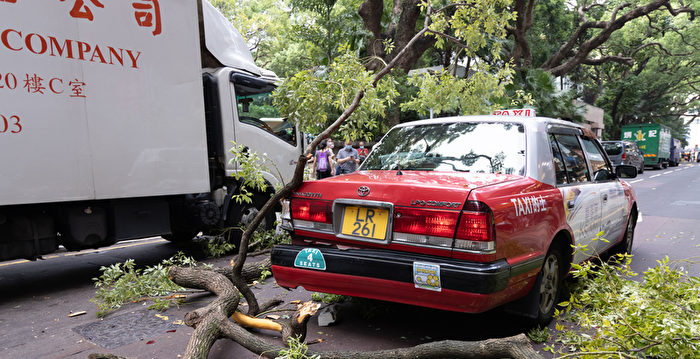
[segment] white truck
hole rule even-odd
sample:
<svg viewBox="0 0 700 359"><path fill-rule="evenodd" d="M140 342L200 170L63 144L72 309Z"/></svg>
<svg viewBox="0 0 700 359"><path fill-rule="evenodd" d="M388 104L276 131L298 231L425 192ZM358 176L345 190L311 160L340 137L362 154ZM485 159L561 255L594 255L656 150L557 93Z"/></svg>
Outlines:
<svg viewBox="0 0 700 359"><path fill-rule="evenodd" d="M87 0L50 1L0 0L0 205L0 260L35 258L57 250L60 244L69 250L106 246L122 240L159 235L171 240L190 240L200 231L207 232L244 222L264 204L270 193L256 193L251 204L239 204L231 200L241 184L231 176L237 169L229 149L234 141L271 158L277 169L264 174L271 187L292 177L295 162L303 151L302 134L292 125L276 115L269 96L278 80L275 74L256 66L245 42L228 20L205 0L159 0L107 1Z"/></svg>

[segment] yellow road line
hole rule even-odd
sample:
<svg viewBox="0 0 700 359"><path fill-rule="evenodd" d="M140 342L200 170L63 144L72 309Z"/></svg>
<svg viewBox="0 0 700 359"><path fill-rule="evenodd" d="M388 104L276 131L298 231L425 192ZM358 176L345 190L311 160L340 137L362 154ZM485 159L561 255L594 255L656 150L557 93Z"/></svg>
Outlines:
<svg viewBox="0 0 700 359"><path fill-rule="evenodd" d="M61 254L54 254L43 256L44 260L57 258L62 257L66 257L92 253L105 252L112 250L120 249L150 244L168 242L164 239L157 239L150 241L141 241L136 243L132 243L120 245L115 245L98 249L89 250L85 250L77 252L69 252ZM31 262L31 261L23 259L2 263L0 263L0 267L8 266L13 265Z"/></svg>

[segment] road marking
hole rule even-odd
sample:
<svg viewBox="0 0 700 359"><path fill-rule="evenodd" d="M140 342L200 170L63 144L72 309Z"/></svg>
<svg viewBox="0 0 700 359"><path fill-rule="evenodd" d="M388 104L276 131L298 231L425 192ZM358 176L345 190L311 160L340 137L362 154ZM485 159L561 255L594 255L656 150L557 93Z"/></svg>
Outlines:
<svg viewBox="0 0 700 359"><path fill-rule="evenodd" d="M648 178L654 178L662 175L660 174L655 174L657 175L653 175Z"/></svg>
<svg viewBox="0 0 700 359"><path fill-rule="evenodd" d="M664 174L669 174L673 172L674 171L668 171L666 172L662 173Z"/></svg>
<svg viewBox="0 0 700 359"><path fill-rule="evenodd" d="M127 244L123 245L117 245L91 250L77 252L73 252L65 253L64 256L73 256L81 254L97 253L98 252L103 251L103 252L112 250L132 247L139 246L147 244L155 243L168 242L164 238L159 240L149 241L140 241L136 243Z"/></svg>
<svg viewBox="0 0 700 359"><path fill-rule="evenodd" d="M113 250L127 248L149 244L162 243L168 241L159 237L151 237L149 238L125 241L129 243L119 245L115 245L98 249L89 250L85 250L77 252L69 252L61 254L54 254L43 256L42 257L43 260L52 259L62 257L66 257L92 253L105 252ZM31 262L31 260L21 259L3 263L0 263L0 267L8 266L13 265Z"/></svg>
<svg viewBox="0 0 700 359"><path fill-rule="evenodd" d="M643 179L640 179L632 181L628 182L631 184L637 183L645 180Z"/></svg>
<svg viewBox="0 0 700 359"><path fill-rule="evenodd" d="M685 206L692 205L690 206L696 205L700 205L700 201L690 201L678 200L680 201L675 201L671 203L671 205L680 206Z"/></svg>
<svg viewBox="0 0 700 359"><path fill-rule="evenodd" d="M13 261L5 263L0 263L0 267L12 265L24 263L31 262L28 260L16 260L14 261Z"/></svg>
<svg viewBox="0 0 700 359"><path fill-rule="evenodd" d="M685 168L680 168L678 169L677 169L673 172L677 172L682 170Z"/></svg>
<svg viewBox="0 0 700 359"><path fill-rule="evenodd" d="M637 223L639 223L643 222L642 212L639 212L638 214L638 218Z"/></svg>

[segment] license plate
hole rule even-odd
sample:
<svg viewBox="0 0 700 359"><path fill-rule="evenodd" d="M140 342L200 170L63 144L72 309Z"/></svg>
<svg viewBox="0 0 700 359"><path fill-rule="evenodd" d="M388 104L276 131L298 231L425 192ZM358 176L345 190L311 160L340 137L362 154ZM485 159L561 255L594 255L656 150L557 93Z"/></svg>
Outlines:
<svg viewBox="0 0 700 359"><path fill-rule="evenodd" d="M382 240L386 239L386 232L388 223L389 211L388 209L347 206L345 208L341 233L345 235Z"/></svg>

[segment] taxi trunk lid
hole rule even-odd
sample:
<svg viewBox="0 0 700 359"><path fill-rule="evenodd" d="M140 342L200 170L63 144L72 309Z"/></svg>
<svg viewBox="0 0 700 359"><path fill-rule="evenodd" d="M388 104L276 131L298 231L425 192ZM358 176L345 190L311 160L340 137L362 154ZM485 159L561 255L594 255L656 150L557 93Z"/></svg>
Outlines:
<svg viewBox="0 0 700 359"><path fill-rule="evenodd" d="M294 197L312 197L332 201L338 199L352 199L388 202L396 206L461 209L468 197L471 190L482 187L514 180L523 177L515 175L426 171L404 171L400 174L396 171L360 171L351 174L333 177L318 181L306 182L294 193Z"/></svg>

